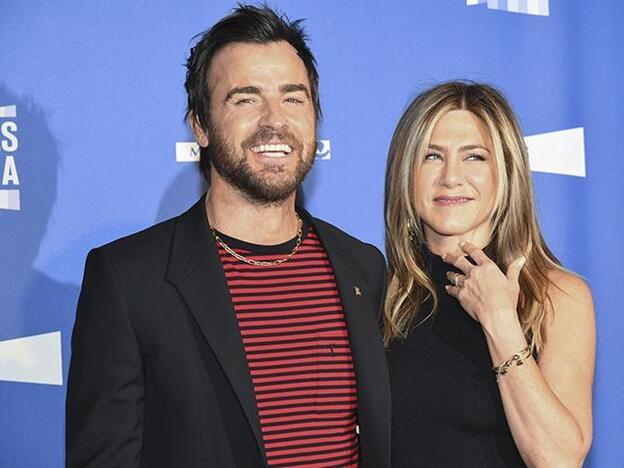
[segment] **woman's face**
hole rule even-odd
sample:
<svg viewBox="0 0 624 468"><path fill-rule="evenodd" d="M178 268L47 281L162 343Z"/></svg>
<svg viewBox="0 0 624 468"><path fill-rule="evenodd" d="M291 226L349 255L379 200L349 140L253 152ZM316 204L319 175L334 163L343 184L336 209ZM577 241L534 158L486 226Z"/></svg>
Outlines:
<svg viewBox="0 0 624 468"><path fill-rule="evenodd" d="M491 219L496 198L497 182L496 162L488 129L475 114L465 110L452 110L443 115L434 127L425 158L416 168L414 193L418 211L423 223L427 242L436 244L465 240L481 247L486 246L491 234Z"/></svg>

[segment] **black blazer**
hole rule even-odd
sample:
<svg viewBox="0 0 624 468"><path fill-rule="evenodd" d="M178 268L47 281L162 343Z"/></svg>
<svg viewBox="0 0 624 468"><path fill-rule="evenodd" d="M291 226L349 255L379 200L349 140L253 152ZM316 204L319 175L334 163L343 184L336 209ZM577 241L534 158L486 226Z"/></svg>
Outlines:
<svg viewBox="0 0 624 468"><path fill-rule="evenodd" d="M73 334L66 406L66 463L68 467L257 467L266 463L252 382L222 266L206 220L203 198L189 210L178 217L91 251L88 255ZM390 398L388 373L378 324L385 288L385 265L382 255L375 247L363 243L322 221L310 219L329 255L338 283L352 347L358 387L361 467L390 467Z"/></svg>

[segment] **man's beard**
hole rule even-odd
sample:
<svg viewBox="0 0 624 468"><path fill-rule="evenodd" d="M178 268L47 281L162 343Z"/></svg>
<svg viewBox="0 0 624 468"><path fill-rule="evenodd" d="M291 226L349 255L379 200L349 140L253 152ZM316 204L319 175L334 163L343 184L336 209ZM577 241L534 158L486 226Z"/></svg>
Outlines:
<svg viewBox="0 0 624 468"><path fill-rule="evenodd" d="M285 130L281 131L266 127L260 129L250 137L243 141L239 149L209 124L208 132L210 143L208 147L211 163L222 178L231 185L239 190L253 201L263 204L278 204L286 199L295 192L313 165L317 146L316 139L309 143L306 147L289 132ZM285 172L284 166L278 164L273 165L268 164L258 171L254 171L248 162L246 152L255 146L266 143L276 137L282 143L288 144L299 156L296 167L291 175L285 175L274 182L268 176Z"/></svg>

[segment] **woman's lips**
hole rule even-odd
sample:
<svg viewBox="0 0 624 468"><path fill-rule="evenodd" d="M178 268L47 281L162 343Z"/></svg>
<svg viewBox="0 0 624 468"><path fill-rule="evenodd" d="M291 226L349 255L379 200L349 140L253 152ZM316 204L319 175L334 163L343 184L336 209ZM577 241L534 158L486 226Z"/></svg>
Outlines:
<svg viewBox="0 0 624 468"><path fill-rule="evenodd" d="M441 205L455 205L464 204L469 202L473 200L473 198L460 196L440 196L434 198L434 202Z"/></svg>

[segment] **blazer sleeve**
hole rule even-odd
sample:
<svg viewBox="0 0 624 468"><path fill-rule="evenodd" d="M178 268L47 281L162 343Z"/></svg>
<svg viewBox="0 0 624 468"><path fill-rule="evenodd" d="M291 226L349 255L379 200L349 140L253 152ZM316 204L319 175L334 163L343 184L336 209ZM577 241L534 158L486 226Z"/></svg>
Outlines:
<svg viewBox="0 0 624 468"><path fill-rule="evenodd" d="M374 284L376 293L375 298L376 299L375 304L377 315L377 321L381 324L382 315L383 316L386 292L387 272L385 257L377 247L370 245L374 252L374 260L375 266L374 271L376 272L373 277Z"/></svg>
<svg viewBox="0 0 624 468"><path fill-rule="evenodd" d="M104 249L95 249L90 252L87 259L72 338L72 353L68 381L66 405L66 467L138 467L140 463L143 429L143 406L144 390L143 367L138 344L130 319L119 280Z"/></svg>

